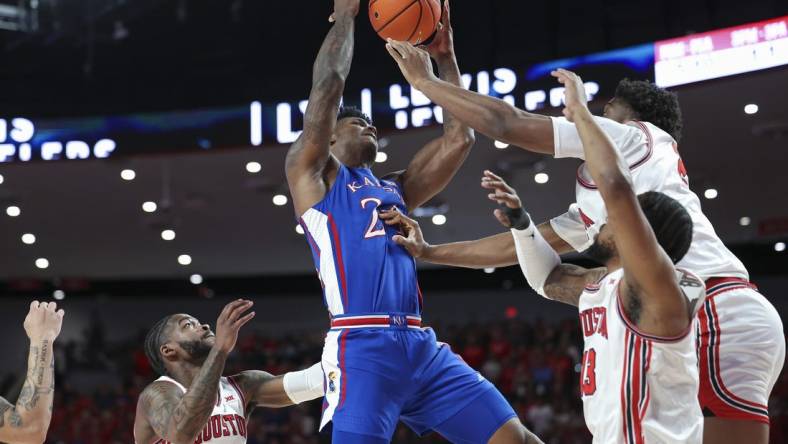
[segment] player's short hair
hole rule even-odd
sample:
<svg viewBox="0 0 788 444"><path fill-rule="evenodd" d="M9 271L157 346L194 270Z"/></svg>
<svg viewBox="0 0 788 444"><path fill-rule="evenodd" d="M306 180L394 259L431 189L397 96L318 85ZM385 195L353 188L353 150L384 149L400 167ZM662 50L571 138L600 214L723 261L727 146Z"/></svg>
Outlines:
<svg viewBox="0 0 788 444"><path fill-rule="evenodd" d="M360 109L354 106L344 106L339 108L339 111L337 117L337 121L341 120L345 118L360 118L367 122L370 125L374 125L371 117L366 114Z"/></svg>
<svg viewBox="0 0 788 444"><path fill-rule="evenodd" d="M144 350L150 364L154 371L161 376L165 376L167 372L160 349L162 344L166 341L166 331L169 325L169 322L174 315L169 315L156 322L148 332L145 339Z"/></svg>
<svg viewBox="0 0 788 444"><path fill-rule="evenodd" d="M640 206L653 230L660 245L670 258L674 264L678 262L685 256L691 245L693 232L693 223L690 215L681 203L661 192L651 191L638 195Z"/></svg>
<svg viewBox="0 0 788 444"><path fill-rule="evenodd" d="M626 78L619 82L615 92L615 97L626 102L635 113L637 118L655 125L672 136L679 143L683 126L681 111L677 95L648 81L631 80Z"/></svg>

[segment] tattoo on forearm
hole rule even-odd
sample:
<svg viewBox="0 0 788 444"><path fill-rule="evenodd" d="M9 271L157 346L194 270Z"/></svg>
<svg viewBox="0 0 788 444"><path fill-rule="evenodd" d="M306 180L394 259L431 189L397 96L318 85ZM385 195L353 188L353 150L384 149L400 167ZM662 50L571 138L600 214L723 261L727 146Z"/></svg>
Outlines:
<svg viewBox="0 0 788 444"><path fill-rule="evenodd" d="M602 268L589 270L585 268L570 264L560 264L549 275L544 285L544 289L545 293L550 299L571 305L578 306L580 297L584 290L586 284L591 283L596 281L606 274L606 269Z"/></svg>
<svg viewBox="0 0 788 444"><path fill-rule="evenodd" d="M172 438L171 434L176 432L190 437L200 432L208 421L213 410L220 379L224 368L226 355L211 352L187 392L176 402L167 398L167 390L161 387L152 387L145 399L148 410L147 418L152 428L162 437Z"/></svg>
<svg viewBox="0 0 788 444"><path fill-rule="evenodd" d="M26 379L17 402L17 406L28 411L32 410L36 408L41 397L52 396L54 389L54 360L51 356L51 343L47 340L43 340L39 346L31 346L30 350L29 367ZM49 372L50 383L45 386L44 384L47 368ZM50 411L52 407L51 400L49 404ZM50 361L49 365L46 361Z"/></svg>

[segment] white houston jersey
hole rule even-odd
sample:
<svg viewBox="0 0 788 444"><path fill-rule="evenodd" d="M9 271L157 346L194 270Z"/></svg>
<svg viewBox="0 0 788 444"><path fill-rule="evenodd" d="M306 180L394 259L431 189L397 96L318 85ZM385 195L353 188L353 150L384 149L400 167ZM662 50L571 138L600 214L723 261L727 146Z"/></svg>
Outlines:
<svg viewBox="0 0 788 444"><path fill-rule="evenodd" d="M674 338L661 338L638 331L636 326L628 320L619 299L619 284L623 277L623 270L618 270L604 277L599 284L587 286L579 301L580 320L584 338L584 351L581 371L580 388L586 424L593 435L593 444L627 443L640 444L701 444L704 420L698 402L699 377L695 346L696 334L691 321L685 333ZM677 270L680 286L696 312L705 298L705 289L702 281L691 273Z"/></svg>
<svg viewBox="0 0 788 444"><path fill-rule="evenodd" d="M694 225L692 246L677 266L697 272L704 280L714 276L728 276L748 279L748 273L741 261L727 249L716 233L708 218L703 214L699 198L690 188L686 169L679 154L676 141L666 132L647 122L632 121L625 125L605 118L594 117L602 128L612 139L624 160L629 166L635 192L639 194L649 191L659 191L679 201L690 214ZM583 251L590 246L598 229L608 219L604 203L584 164L577 170L576 202L566 214L553 219L552 224L557 233L579 251ZM553 118L555 157L569 157L584 158L582 146L575 125L562 118Z"/></svg>
<svg viewBox="0 0 788 444"><path fill-rule="evenodd" d="M218 397L211 416L201 433L195 440L194 444L208 443L213 444L245 444L247 440L247 435L245 411L245 401L243 393L234 381L230 378L220 378ZM175 384L185 393L187 391L185 387L171 378L163 376L156 381L165 381ZM170 444L168 440L158 439L152 444Z"/></svg>

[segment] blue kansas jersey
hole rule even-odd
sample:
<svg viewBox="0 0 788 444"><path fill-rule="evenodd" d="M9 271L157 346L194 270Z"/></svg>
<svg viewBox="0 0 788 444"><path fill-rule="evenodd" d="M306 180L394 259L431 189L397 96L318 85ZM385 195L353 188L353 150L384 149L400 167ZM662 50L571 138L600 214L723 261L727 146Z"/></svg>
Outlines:
<svg viewBox="0 0 788 444"><path fill-rule="evenodd" d="M304 214L300 221L313 253L313 257L323 288L325 304L332 316L372 313L392 313L421 314L421 297L417 282L415 260L401 247L392 241L392 236L398 233L398 228L385 225L378 215L379 210L395 206L407 214L400 186L396 182L378 179L368 168L349 168L340 164L335 183L323 199Z"/></svg>

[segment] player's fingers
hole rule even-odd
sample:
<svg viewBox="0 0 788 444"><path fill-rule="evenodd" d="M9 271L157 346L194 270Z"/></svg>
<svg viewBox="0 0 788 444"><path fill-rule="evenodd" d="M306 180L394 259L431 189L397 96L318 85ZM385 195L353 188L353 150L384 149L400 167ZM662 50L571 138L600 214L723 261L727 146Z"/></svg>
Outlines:
<svg viewBox="0 0 788 444"><path fill-rule="evenodd" d="M441 22L445 22L446 25L450 25L450 1L448 0L444 0L443 9L443 15L441 21Z"/></svg>
<svg viewBox="0 0 788 444"><path fill-rule="evenodd" d="M225 305L225 306L220 314L219 318L220 320L225 319L227 319L232 311L241 304L243 303L243 299L238 299L236 300L231 302Z"/></svg>
<svg viewBox="0 0 788 444"><path fill-rule="evenodd" d="M398 53L401 59L405 59L407 58L407 54L406 50L402 44L402 42L397 41L390 38L387 39L388 45L389 45Z"/></svg>
<svg viewBox="0 0 788 444"><path fill-rule="evenodd" d="M57 303L55 302L50 302L47 307L47 310L54 313L55 312L57 307Z"/></svg>
<svg viewBox="0 0 788 444"><path fill-rule="evenodd" d="M398 63L402 60L402 56L391 43L387 43L386 45L386 49L395 61Z"/></svg>
<svg viewBox="0 0 788 444"><path fill-rule="evenodd" d="M498 175L489 170L485 170L484 172L484 176L491 179L496 180L500 180L500 181L504 180Z"/></svg>
<svg viewBox="0 0 788 444"><path fill-rule="evenodd" d="M253 302L245 300L243 303L234 308L229 314L228 319L233 322L243 315L243 314L253 306Z"/></svg>
<svg viewBox="0 0 788 444"><path fill-rule="evenodd" d="M65 312L64 309L59 309L56 313L60 318L62 320L64 316Z"/></svg>
<svg viewBox="0 0 788 444"><path fill-rule="evenodd" d="M335 14L333 13L329 16L328 20L330 23L334 23L335 21Z"/></svg>
<svg viewBox="0 0 788 444"><path fill-rule="evenodd" d="M40 302L36 300L35 300L31 302L30 306L30 310L39 308L40 304Z"/></svg>
<svg viewBox="0 0 788 444"><path fill-rule="evenodd" d="M239 319L233 323L233 328L238 329L239 329L247 323L253 318L255 317L256 313L254 311L247 314Z"/></svg>

